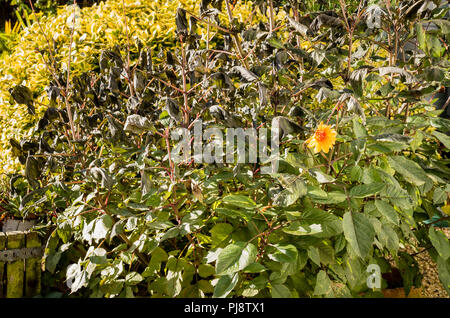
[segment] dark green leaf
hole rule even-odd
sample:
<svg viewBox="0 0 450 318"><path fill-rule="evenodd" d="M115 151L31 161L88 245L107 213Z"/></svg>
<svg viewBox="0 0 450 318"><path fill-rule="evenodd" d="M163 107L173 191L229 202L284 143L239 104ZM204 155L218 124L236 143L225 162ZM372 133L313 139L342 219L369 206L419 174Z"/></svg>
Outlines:
<svg viewBox="0 0 450 318"><path fill-rule="evenodd" d="M375 235L375 231L370 221L364 214L356 212L345 212L343 219L343 226L344 234L346 238L350 245L359 257L364 258L368 255L370 249L373 243Z"/></svg>

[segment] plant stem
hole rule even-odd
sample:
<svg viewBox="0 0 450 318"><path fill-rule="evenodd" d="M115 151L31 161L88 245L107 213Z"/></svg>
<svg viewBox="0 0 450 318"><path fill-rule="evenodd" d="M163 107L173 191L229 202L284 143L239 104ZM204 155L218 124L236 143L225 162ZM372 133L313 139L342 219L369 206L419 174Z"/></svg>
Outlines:
<svg viewBox="0 0 450 318"><path fill-rule="evenodd" d="M269 16L270 32L272 33L275 28L274 14L273 1L274 0L269 0Z"/></svg>
<svg viewBox="0 0 450 318"><path fill-rule="evenodd" d="M65 99L66 109L68 114L69 122L71 129L72 133L72 137L75 141L78 137L76 133L72 115L71 110L71 106L69 102L70 97L71 95L69 92L70 75L71 57L72 51L73 37L75 26L75 16L76 0L74 0L73 5L74 6L73 11L73 17L71 33L70 38L69 54L68 58L67 71L67 80L65 94Z"/></svg>
<svg viewBox="0 0 450 318"><path fill-rule="evenodd" d="M166 128L164 136L165 141L167 149L168 155L169 164L170 170L170 178L171 182L174 182L174 165L171 158L170 151L169 135L169 131L168 128Z"/></svg>
<svg viewBox="0 0 450 318"><path fill-rule="evenodd" d="M186 59L185 45L184 42L180 38L182 49L181 47L182 55L182 71L183 89L183 93L184 105L183 109L184 115L184 123L185 127L189 127L189 112L190 112L188 104L188 93L187 89L186 72L186 64L187 66Z"/></svg>
<svg viewBox="0 0 450 318"><path fill-rule="evenodd" d="M134 90L133 85L131 80L130 63L130 47L128 30L127 23L127 19L126 15L125 4L124 0L122 0L123 12L124 19L125 23L125 27L127 42L127 58L126 69L128 80L129 87L131 96L133 97L134 95Z"/></svg>
<svg viewBox="0 0 450 318"><path fill-rule="evenodd" d="M231 35L233 38L236 48L237 52L238 50L239 57L244 65L246 69L249 69L249 65L247 60L243 60L244 56L244 55L240 40L237 34L236 34L232 32ZM226 5L228 17L230 25L231 28L232 26L233 18L231 9L230 7L229 0L226 0Z"/></svg>

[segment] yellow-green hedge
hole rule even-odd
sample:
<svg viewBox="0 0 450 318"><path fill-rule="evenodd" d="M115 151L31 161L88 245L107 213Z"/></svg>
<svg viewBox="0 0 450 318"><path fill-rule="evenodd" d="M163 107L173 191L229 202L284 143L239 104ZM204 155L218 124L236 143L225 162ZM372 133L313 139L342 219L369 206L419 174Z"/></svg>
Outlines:
<svg viewBox="0 0 450 318"><path fill-rule="evenodd" d="M10 138L20 139L24 138L21 131L25 125L35 124L46 108L48 101L44 88L48 84L51 76L40 54L35 49L47 48L47 42L36 21L32 26L21 32L19 42L11 54L0 59L0 173L10 172L21 169L17 159L12 156L9 142ZM123 14L122 1L107 0L91 7L81 9L74 36L74 43L72 51L71 74L76 74L89 69L102 49L117 44L126 46L125 20ZM192 0L125 0L128 30L131 43L135 43L132 38L137 37L146 44L165 42L169 44L173 43L175 32L175 13L179 6L198 14L200 1ZM73 7L59 7L57 15L48 17L40 16L39 21L47 37L62 44L56 56L63 66L67 63L70 39L70 26L67 22L73 13ZM39 95L36 99L37 116L29 116L24 105L10 103L9 87L20 84L28 86L34 93ZM251 13L251 4L247 1L239 1L232 12L241 21L245 21ZM204 34L205 30L200 28L200 32Z"/></svg>

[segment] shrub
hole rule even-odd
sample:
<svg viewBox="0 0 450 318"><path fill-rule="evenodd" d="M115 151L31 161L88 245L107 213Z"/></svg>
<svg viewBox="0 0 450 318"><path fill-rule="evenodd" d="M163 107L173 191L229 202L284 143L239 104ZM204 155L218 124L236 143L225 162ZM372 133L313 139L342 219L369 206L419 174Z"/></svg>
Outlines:
<svg viewBox="0 0 450 318"><path fill-rule="evenodd" d="M0 59L0 149L2 149L0 157L1 166L0 171L10 173L20 169L19 163L11 159L11 147L9 139L14 138L20 140L28 135L26 133L37 124L38 116L31 116L27 114L25 106L16 104L12 99L8 91L14 85L23 84L29 87L33 92L37 114L42 115L49 101L45 89L49 85L51 73L49 67L51 59L48 49L52 51L57 67L65 70L69 51L70 35L70 18L73 13L73 6L58 7L57 16L46 16L38 12L42 32L35 18L32 26L22 31L18 40L20 44L15 47L12 53ZM93 65L98 65L98 55L102 49L110 48L117 44L123 49L126 48L126 36L122 5L122 1L105 1L91 7L82 8L79 12L78 24L73 35L73 45L71 67L72 75L79 75L92 69ZM193 0L171 1L133 1L125 0L129 37L132 44L138 38L145 45L149 45L154 49L164 46L173 46L175 25L173 18L173 14L180 5L194 12L198 12L200 5ZM238 17L242 18L250 14L250 5L239 2L235 9L238 13ZM136 48L132 45L132 59L136 57ZM49 49L47 40L52 42ZM199 32L203 32L201 27Z"/></svg>
<svg viewBox="0 0 450 318"><path fill-rule="evenodd" d="M447 8L428 6L420 7L400 5L347 8L334 12L305 12L289 2L279 11L286 19L278 20L269 6L267 21L248 26L222 7L230 22L217 24L212 6L203 7L200 24L209 24L213 40L198 36L186 11L176 10L176 45L170 49L152 50L152 42L130 43L130 50L140 58L129 65L126 41L93 57L100 65L71 75L70 85L50 79L51 100L35 131L30 131L25 144L13 143L15 153L25 165L25 177L17 176L11 181L13 197L10 202L23 216L37 215L50 233L45 249L45 287L84 297L271 297L383 297L379 288L368 288L366 268L372 264L379 265L382 275L398 269L407 294L421 279L414 257L403 250L408 246L420 252L427 250L438 265L441 282L449 292L449 241L437 226L448 226L449 171L448 167L449 121L425 99L448 84L448 52L443 43L448 35ZM196 162L191 157L179 163L173 157L177 141L168 133L179 126L191 130L200 118L204 126L227 130L238 127L267 128L276 120L280 125L281 145L278 172L269 174L260 173L270 162L232 164ZM404 43L417 37L418 48L407 52ZM393 287L385 275L380 288ZM385 32L394 26L394 35ZM67 279L68 289L61 285Z"/></svg>

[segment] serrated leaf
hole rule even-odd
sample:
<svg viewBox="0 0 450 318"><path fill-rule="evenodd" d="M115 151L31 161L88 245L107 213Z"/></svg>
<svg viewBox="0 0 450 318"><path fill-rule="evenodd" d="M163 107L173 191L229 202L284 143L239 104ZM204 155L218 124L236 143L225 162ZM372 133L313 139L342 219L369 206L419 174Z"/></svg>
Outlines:
<svg viewBox="0 0 450 318"><path fill-rule="evenodd" d="M323 172L319 169L315 168L312 168L308 170L309 174L313 177L320 183L330 183L335 181L335 178Z"/></svg>
<svg viewBox="0 0 450 318"><path fill-rule="evenodd" d="M402 156L391 156L393 157L388 157L388 161L391 167L405 178L405 180L417 186L419 186L431 181L431 179L427 176L425 172L417 163Z"/></svg>
<svg viewBox="0 0 450 318"><path fill-rule="evenodd" d="M139 273L135 272L130 272L132 273L128 273L125 278L125 282L129 285L135 285L142 281L143 279L143 278Z"/></svg>
<svg viewBox="0 0 450 318"><path fill-rule="evenodd" d="M386 217L386 219L393 223L394 224L398 225L399 220L397 211L388 203L386 201L380 200L375 200L374 202L377 209L382 215Z"/></svg>
<svg viewBox="0 0 450 318"><path fill-rule="evenodd" d="M259 79L257 75L252 72L241 66L234 66L231 70L231 72L233 72L237 71L243 78L249 82L253 82L258 80Z"/></svg>
<svg viewBox="0 0 450 318"><path fill-rule="evenodd" d="M271 245L274 249L275 247L275 252L271 253L268 254L268 257L272 260L283 263L295 263L297 260L298 253L297 249L294 245L290 244L274 244L276 245Z"/></svg>
<svg viewBox="0 0 450 318"><path fill-rule="evenodd" d="M402 75L405 79L405 84L412 83L416 82L417 80L414 76L407 71L401 68L397 67L388 66L386 67L380 67L378 70L380 75L382 76L387 74L391 74L393 73Z"/></svg>
<svg viewBox="0 0 450 318"><path fill-rule="evenodd" d="M435 130L432 134L433 135L448 149L450 149L450 137L446 135Z"/></svg>
<svg viewBox="0 0 450 318"><path fill-rule="evenodd" d="M237 207L251 209L255 207L256 207L256 203L250 198L248 196L240 195L236 195L232 194L234 195L228 195L226 196L222 199L223 203L232 205Z"/></svg>
<svg viewBox="0 0 450 318"><path fill-rule="evenodd" d="M239 271L244 269L245 267L254 262L256 258L257 250L255 246L251 243L241 242L236 242L236 243L229 245L222 250L219 255L217 260L216 267L216 275L223 275L232 274Z"/></svg>
<svg viewBox="0 0 450 318"><path fill-rule="evenodd" d="M436 205L442 204L446 202L447 197L447 193L440 188L435 188L434 192L433 193L433 203Z"/></svg>
<svg viewBox="0 0 450 318"><path fill-rule="evenodd" d="M444 260L442 257L438 256L436 262L440 281L446 290L449 295L450 293L450 259Z"/></svg>
<svg viewBox="0 0 450 318"><path fill-rule="evenodd" d="M288 19L290 24L292 25L292 27L304 37L306 37L309 28L306 26L298 22L291 18L292 17L287 16Z"/></svg>
<svg viewBox="0 0 450 318"><path fill-rule="evenodd" d="M446 260L450 257L450 246L449 241L444 233L439 230L437 230L433 227L429 227L429 237L431 242L435 248L436 250L443 259Z"/></svg>
<svg viewBox="0 0 450 318"><path fill-rule="evenodd" d="M149 120L145 117L140 116L140 115L135 114L127 117L126 122L124 128L125 131L128 131L136 134L140 134L151 129L153 126Z"/></svg>
<svg viewBox="0 0 450 318"><path fill-rule="evenodd" d="M270 45L275 48L282 49L284 49L284 45L283 44L279 39L273 36L272 36L267 40Z"/></svg>
<svg viewBox="0 0 450 318"><path fill-rule="evenodd" d="M238 273L236 273L232 275L225 275L220 277L214 289L213 298L225 298L233 289L236 285L238 281L239 276Z"/></svg>
<svg viewBox="0 0 450 318"><path fill-rule="evenodd" d="M314 290L314 295L321 295L328 294L331 290L331 282L327 274L324 270L319 271L319 272L317 276L316 283Z"/></svg>
<svg viewBox="0 0 450 318"><path fill-rule="evenodd" d="M102 215L102 216L94 221L92 235L92 239L96 240L97 241L106 237L109 230L112 228L113 224L113 219L108 215Z"/></svg>
<svg viewBox="0 0 450 318"><path fill-rule="evenodd" d="M292 296L291 292L289 289L289 288L282 284L274 284L273 283L271 292L272 298L291 298Z"/></svg>
<svg viewBox="0 0 450 318"><path fill-rule="evenodd" d="M373 183L358 185L352 188L349 193L350 197L357 198L363 198L375 195L379 192L384 189L385 185L382 183L373 182L375 183Z"/></svg>
<svg viewBox="0 0 450 318"><path fill-rule="evenodd" d="M322 232L322 228L320 224L314 224L308 225L302 224L299 222L294 222L287 226L289 227L283 228L283 233L284 232L288 234L300 236L303 235L309 235L316 234Z"/></svg>
<svg viewBox="0 0 450 318"><path fill-rule="evenodd" d="M384 246L394 255L396 254L399 248L399 239L397 234L391 226L387 224L382 224L381 228L382 228L381 232L377 234L381 244Z"/></svg>
<svg viewBox="0 0 450 318"><path fill-rule="evenodd" d="M305 182L299 177L294 177L287 182L289 182L284 190L279 193L275 198L274 203L275 206L281 206L286 207L292 205L301 197L307 194L307 188Z"/></svg>
<svg viewBox="0 0 450 318"><path fill-rule="evenodd" d="M259 273L265 271L266 271L266 269L262 264L258 263L253 263L249 265L244 269L245 274L246 273Z"/></svg>
<svg viewBox="0 0 450 318"><path fill-rule="evenodd" d="M231 224L227 223L216 223L218 224L214 225L210 232L212 234L211 238L213 247L214 247L218 246L224 242L224 240L229 238L231 233L233 232L233 228Z"/></svg>
<svg viewBox="0 0 450 318"><path fill-rule="evenodd" d="M342 221L338 217L331 213L320 209L314 208L307 209L301 214L300 219L301 224L307 224L314 229L314 224L321 226L316 228L321 230L314 235L317 237L330 237L342 233Z"/></svg>
<svg viewBox="0 0 450 318"><path fill-rule="evenodd" d="M212 265L208 264L200 264L198 268L198 273L202 278L206 278L215 274L215 269Z"/></svg>
<svg viewBox="0 0 450 318"><path fill-rule="evenodd" d="M355 117L352 121L353 125L353 131L355 135L356 138L364 138L368 136L366 128L359 122L358 118Z"/></svg>

